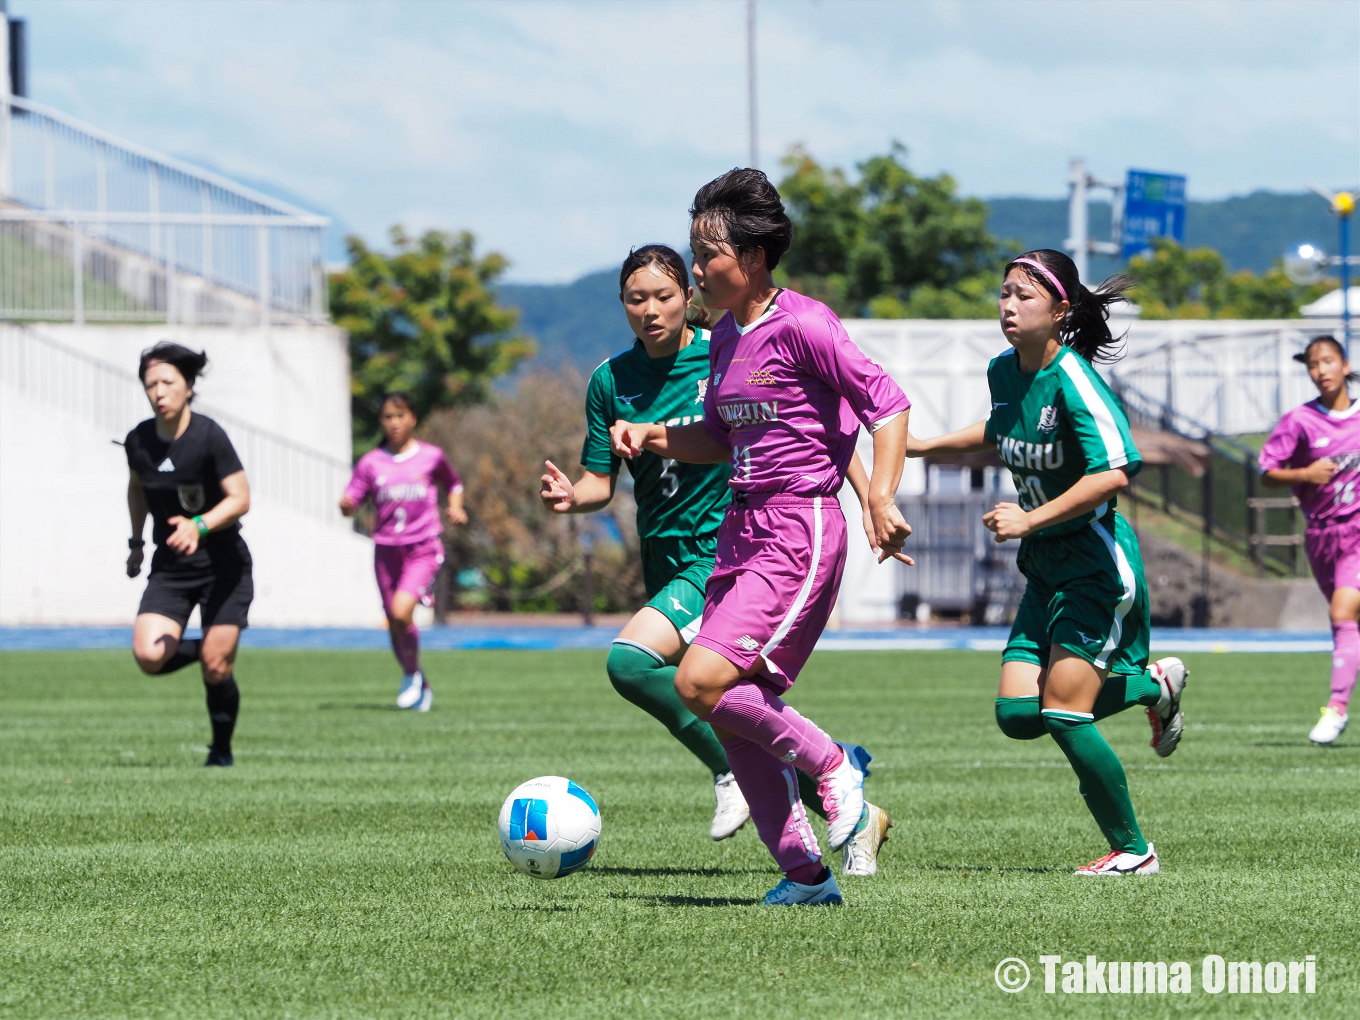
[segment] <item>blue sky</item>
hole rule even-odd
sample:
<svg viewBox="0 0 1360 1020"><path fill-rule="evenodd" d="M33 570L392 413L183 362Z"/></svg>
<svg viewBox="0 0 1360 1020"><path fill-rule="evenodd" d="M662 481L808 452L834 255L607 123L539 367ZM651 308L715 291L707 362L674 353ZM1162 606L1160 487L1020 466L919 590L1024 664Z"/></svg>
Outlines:
<svg viewBox="0 0 1360 1020"><path fill-rule="evenodd" d="M483 245L509 255L515 280L557 281L618 262L632 244L685 238L687 204L700 183L747 159L744 0L584 3L310 2L172 2L9 0L11 12L28 20L32 97L139 143L281 186L332 212L370 241L382 242L391 223L473 229ZM1201 0L1197 2L834 2L830 0L759 0L761 166L772 173L789 145L802 143L824 162L848 167L900 139L916 171L952 173L968 195L1062 195L1068 159L1082 154L1096 173L1117 177L1129 166L1187 173L1191 198L1360 183L1360 2Z"/></svg>

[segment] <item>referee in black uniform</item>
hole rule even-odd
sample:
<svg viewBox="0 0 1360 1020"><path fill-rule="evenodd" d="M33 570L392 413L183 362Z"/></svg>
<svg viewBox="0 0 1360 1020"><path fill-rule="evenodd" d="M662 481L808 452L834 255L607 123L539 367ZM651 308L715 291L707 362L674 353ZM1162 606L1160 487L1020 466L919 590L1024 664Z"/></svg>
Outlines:
<svg viewBox="0 0 1360 1020"><path fill-rule="evenodd" d="M152 517L155 552L134 627L133 653L144 673L169 673L200 661L213 737L206 766L232 766L231 742L239 706L239 692L234 676L234 660L253 596L252 561L237 522L249 509L250 496L247 476L225 431L214 420L191 411L194 383L207 364L207 356L171 342L161 342L142 353L138 371L155 416L139 424L127 435L125 446L130 472L128 499L131 528L127 574L136 578L143 564L143 529L148 514ZM201 610L202 640L181 640L194 605Z"/></svg>

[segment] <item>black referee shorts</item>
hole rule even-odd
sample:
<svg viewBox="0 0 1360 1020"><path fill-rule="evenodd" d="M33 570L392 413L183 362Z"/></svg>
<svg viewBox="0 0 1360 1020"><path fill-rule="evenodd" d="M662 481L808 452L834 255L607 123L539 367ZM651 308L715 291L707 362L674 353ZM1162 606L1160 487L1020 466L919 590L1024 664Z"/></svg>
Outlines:
<svg viewBox="0 0 1360 1020"><path fill-rule="evenodd" d="M251 563L247 561L229 565L215 564L212 568L187 571L152 570L139 607L139 615L149 613L169 617L185 627L196 604L200 609L203 630L215 625L232 625L245 629L248 625L248 611L254 595Z"/></svg>

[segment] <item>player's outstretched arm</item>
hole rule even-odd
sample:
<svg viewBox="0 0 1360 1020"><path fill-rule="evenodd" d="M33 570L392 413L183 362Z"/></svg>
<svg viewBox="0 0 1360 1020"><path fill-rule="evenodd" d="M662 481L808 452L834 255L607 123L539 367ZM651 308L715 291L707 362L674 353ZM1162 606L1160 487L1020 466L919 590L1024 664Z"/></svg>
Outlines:
<svg viewBox="0 0 1360 1020"><path fill-rule="evenodd" d="M1070 488L1047 503L1027 512L1016 503L1001 503L983 517L984 525L993 532L998 543L1013 539L1020 539L1052 525L1064 522L1094 509L1128 486L1129 478L1123 469L1113 469L1084 476Z"/></svg>
<svg viewBox="0 0 1360 1020"><path fill-rule="evenodd" d="M142 541L146 519L149 513L149 508L145 493L138 477L135 473L130 473L127 495L127 499L131 526L129 550L126 566L127 577L136 577L140 573L144 557L144 548Z"/></svg>
<svg viewBox="0 0 1360 1020"><path fill-rule="evenodd" d="M923 440L908 434L906 449L906 456L915 458L940 453L967 453L978 452L993 448L994 444L987 441L985 434L986 421L981 421L964 428L935 438Z"/></svg>
<svg viewBox="0 0 1360 1020"><path fill-rule="evenodd" d="M1282 488L1300 484L1322 485L1329 481L1336 470L1337 465L1332 459L1324 457L1303 468L1285 469L1273 469L1264 472L1262 476L1263 484L1273 488Z"/></svg>
<svg viewBox="0 0 1360 1020"><path fill-rule="evenodd" d="M546 473L541 476L540 498L548 511L559 514L596 512L608 505L614 493L617 477L613 472L607 474L587 469L575 484L552 461L545 461Z"/></svg>
<svg viewBox="0 0 1360 1020"><path fill-rule="evenodd" d="M645 451L684 463L719 463L727 461L731 454L730 447L718 440L702 422L679 426L670 426L659 424L638 424L619 420L610 429L611 447L615 455L632 460Z"/></svg>
<svg viewBox="0 0 1360 1020"><path fill-rule="evenodd" d="M883 561L880 548L877 542L873 518L870 507L869 493L870 479L868 474L856 452L853 456L847 472L847 479L860 502L862 514L862 525L872 551ZM893 558L908 565L914 565L914 560L903 552L892 553Z"/></svg>
<svg viewBox="0 0 1360 1020"><path fill-rule="evenodd" d="M447 495L446 508L446 518L455 525L464 525L468 523L469 518L464 506L464 490L460 484L458 487L449 491Z"/></svg>
<svg viewBox="0 0 1360 1020"><path fill-rule="evenodd" d="M873 542L881 564L891 557L910 565L914 565L914 560L901 551L904 543L911 533L911 529L896 506L895 499L903 468L908 434L909 410L903 412L873 432L874 464L868 487L869 510L874 533Z"/></svg>

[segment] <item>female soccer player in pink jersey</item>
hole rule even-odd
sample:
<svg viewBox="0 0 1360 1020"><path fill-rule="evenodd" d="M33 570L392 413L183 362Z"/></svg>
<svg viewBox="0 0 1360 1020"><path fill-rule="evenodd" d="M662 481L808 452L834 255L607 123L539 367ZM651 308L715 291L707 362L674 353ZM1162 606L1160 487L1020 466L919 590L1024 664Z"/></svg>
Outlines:
<svg viewBox="0 0 1360 1020"><path fill-rule="evenodd" d="M1348 395L1347 382L1354 377L1341 344L1330 335L1317 336L1295 359L1305 364L1320 396L1286 413L1269 436L1258 458L1266 486L1291 487L1306 517L1305 550L1316 581L1329 603L1334 646L1330 697L1309 737L1318 744L1335 742L1348 724L1347 706L1360 666L1360 527L1360 426L1360 405Z"/></svg>
<svg viewBox="0 0 1360 1020"><path fill-rule="evenodd" d="M713 331L702 422L678 426L617 422L611 430L613 449L622 457L635 458L645 450L687 463L731 462L733 500L718 531L715 567L707 585L702 624L676 671L675 688L690 711L714 725L760 835L786 877L764 898L767 906L841 902L839 887L822 858L798 792L795 768L818 779L833 851L842 848L862 815L863 764L781 699L809 657L834 605L844 566L847 532L836 495L844 483L861 423L874 434L874 463L870 486L870 513L881 560L900 552L909 531L893 503L905 453L908 400L884 371L860 352L827 306L774 284L771 273L791 242L792 226L777 192L762 172L733 170L700 189L690 210L694 277L708 307L727 311Z"/></svg>
<svg viewBox="0 0 1360 1020"><path fill-rule="evenodd" d="M386 440L360 459L339 504L344 516L352 516L365 498L372 497L376 508L375 543L375 574L388 621L391 645L404 673L397 701L398 708L429 711L434 694L419 665L419 631L413 619L416 602L428 603L434 579L443 561L443 526L438 507L438 487L447 490L446 517L455 525L467 523L461 480L440 448L413 439L417 420L408 395L395 391L384 398L380 418Z"/></svg>

